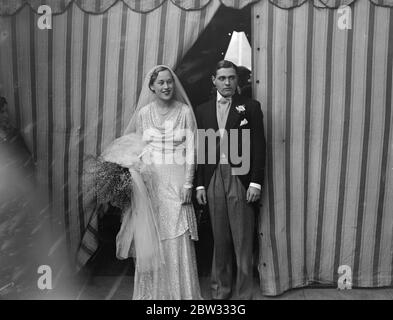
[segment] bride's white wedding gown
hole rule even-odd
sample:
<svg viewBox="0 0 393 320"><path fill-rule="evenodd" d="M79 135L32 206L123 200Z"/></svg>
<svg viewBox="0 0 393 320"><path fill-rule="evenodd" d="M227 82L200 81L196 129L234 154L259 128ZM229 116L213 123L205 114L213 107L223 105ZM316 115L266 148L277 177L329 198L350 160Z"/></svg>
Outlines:
<svg viewBox="0 0 393 320"><path fill-rule="evenodd" d="M196 125L191 114L191 108L176 100L167 114L163 115L159 113L155 101L140 109L137 120L137 134L142 135L146 146L143 159L149 159L148 175L146 183L147 191L154 201L152 210L158 231L163 259L163 263L149 271L145 271L136 264L133 299L201 299L194 246L193 240L198 240L195 214L192 204L182 204L182 197L183 186L191 187L194 173L194 164L186 161L186 157L194 159L194 139L183 129L189 129L188 133L195 133ZM127 139L126 135L121 139Z"/></svg>

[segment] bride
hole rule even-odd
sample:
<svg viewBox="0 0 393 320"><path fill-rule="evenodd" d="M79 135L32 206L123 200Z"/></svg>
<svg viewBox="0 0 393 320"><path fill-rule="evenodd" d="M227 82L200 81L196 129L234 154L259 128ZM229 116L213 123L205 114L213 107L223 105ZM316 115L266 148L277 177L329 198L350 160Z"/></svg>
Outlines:
<svg viewBox="0 0 393 320"><path fill-rule="evenodd" d="M191 200L192 184L195 166L195 142L196 122L194 114L187 96L177 77L169 67L160 65L155 67L147 74L135 112L123 135L106 148L102 155L105 160L128 167L132 178L132 205L123 212L121 227L116 239L118 259L122 259L135 256L135 271L133 299L201 299L193 240L198 240L195 215Z"/></svg>

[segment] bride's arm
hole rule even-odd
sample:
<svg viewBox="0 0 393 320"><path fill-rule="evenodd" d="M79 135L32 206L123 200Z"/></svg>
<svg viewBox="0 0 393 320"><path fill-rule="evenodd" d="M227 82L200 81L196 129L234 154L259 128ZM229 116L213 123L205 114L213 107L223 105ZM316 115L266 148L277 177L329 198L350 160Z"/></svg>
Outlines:
<svg viewBox="0 0 393 320"><path fill-rule="evenodd" d="M195 170L195 148L196 126L195 117L193 116L191 108L187 108L186 115L186 122L185 126L186 132L186 164L185 181L184 188L193 188L193 182Z"/></svg>
<svg viewBox="0 0 393 320"><path fill-rule="evenodd" d="M143 124L142 126L143 121L142 117L141 110L139 110L137 115L136 116L136 133L140 135L141 137L143 133Z"/></svg>

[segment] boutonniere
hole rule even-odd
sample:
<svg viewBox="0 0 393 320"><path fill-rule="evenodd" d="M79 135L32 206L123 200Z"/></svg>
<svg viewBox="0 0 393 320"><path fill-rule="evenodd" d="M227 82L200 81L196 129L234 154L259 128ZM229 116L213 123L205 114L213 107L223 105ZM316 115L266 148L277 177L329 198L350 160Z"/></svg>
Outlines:
<svg viewBox="0 0 393 320"><path fill-rule="evenodd" d="M237 107L236 105L236 109L239 114L244 114L246 110L245 105L238 105Z"/></svg>
<svg viewBox="0 0 393 320"><path fill-rule="evenodd" d="M246 125L248 122L246 118L245 118L241 121L240 126L240 127Z"/></svg>

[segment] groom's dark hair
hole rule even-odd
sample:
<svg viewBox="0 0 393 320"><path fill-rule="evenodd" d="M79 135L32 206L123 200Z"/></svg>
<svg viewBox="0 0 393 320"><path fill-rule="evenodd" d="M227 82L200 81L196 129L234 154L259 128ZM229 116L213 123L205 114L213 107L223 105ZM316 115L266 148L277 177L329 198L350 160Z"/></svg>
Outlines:
<svg viewBox="0 0 393 320"><path fill-rule="evenodd" d="M218 62L216 66L214 76L216 76L218 70L224 68L233 68L235 71L237 75L238 73L238 68L235 64L230 61L226 60L222 60Z"/></svg>

